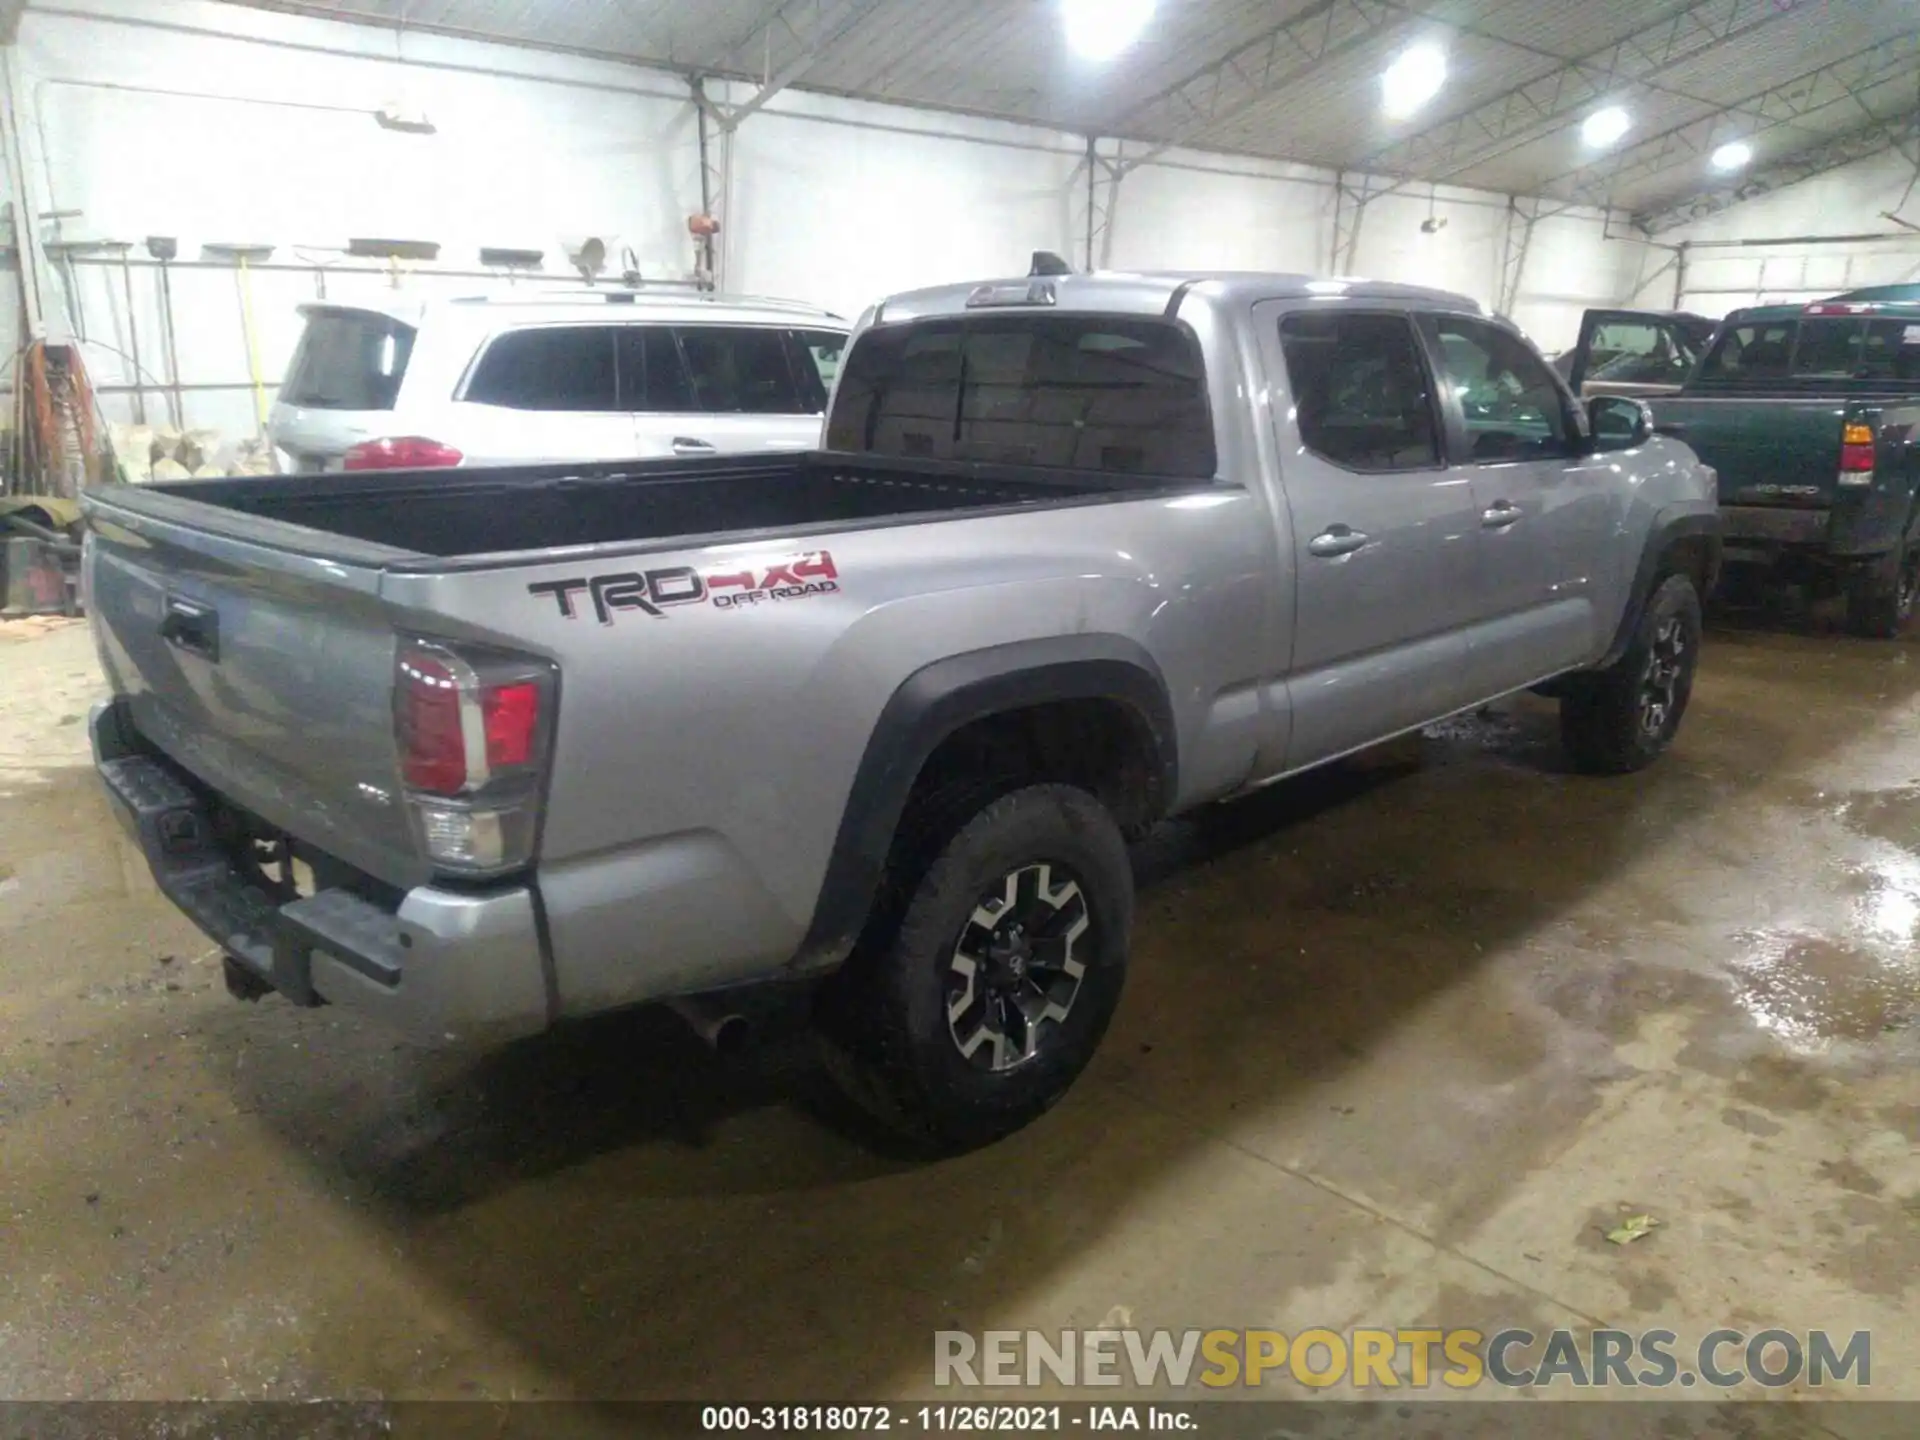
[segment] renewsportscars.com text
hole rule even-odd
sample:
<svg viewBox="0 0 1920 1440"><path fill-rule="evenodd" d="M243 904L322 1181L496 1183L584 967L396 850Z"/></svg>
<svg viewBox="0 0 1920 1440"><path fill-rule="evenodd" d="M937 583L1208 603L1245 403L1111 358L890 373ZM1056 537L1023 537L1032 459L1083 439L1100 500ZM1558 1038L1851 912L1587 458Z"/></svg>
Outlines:
<svg viewBox="0 0 1920 1440"><path fill-rule="evenodd" d="M1313 1329L1289 1335L1272 1330L941 1331L934 1336L934 1381L937 1386L1028 1386L1251 1387L1286 1381L1321 1389L1344 1384L1363 1389L1508 1387L1733 1388L1750 1382L1773 1389L1792 1385L1867 1387L1871 1384L1871 1333L1715 1330L1688 1344L1671 1330L1528 1331L1421 1328Z"/></svg>

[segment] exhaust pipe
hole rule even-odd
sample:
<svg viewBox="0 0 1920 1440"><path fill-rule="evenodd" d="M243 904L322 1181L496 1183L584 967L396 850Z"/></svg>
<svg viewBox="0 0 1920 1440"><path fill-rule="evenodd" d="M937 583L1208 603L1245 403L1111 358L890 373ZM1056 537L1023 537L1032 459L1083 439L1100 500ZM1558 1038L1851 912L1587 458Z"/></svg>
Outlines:
<svg viewBox="0 0 1920 1440"><path fill-rule="evenodd" d="M751 1035L752 1027L747 1018L720 999L694 996L668 1000L667 1004L716 1054L729 1055L737 1053L744 1048Z"/></svg>

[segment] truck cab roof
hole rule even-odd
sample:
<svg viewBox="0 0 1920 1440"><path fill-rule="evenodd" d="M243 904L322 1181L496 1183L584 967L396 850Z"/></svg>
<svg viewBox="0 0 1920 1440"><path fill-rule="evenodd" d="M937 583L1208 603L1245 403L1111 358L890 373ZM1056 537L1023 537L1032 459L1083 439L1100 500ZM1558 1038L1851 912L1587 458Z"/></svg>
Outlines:
<svg viewBox="0 0 1920 1440"><path fill-rule="evenodd" d="M1790 304L1773 304L1749 307L1730 311L1721 322L1723 327L1755 322L1763 322L1779 320L1797 320L1806 313L1805 304Z"/></svg>
<svg viewBox="0 0 1920 1440"><path fill-rule="evenodd" d="M1828 303L1916 304L1920 304L1920 283L1897 283L1858 288L1829 298Z"/></svg>
<svg viewBox="0 0 1920 1440"><path fill-rule="evenodd" d="M1239 307L1266 300L1328 298L1385 301L1405 307L1485 314L1484 307L1471 297L1434 288L1348 277L1325 277L1294 273L1211 271L1101 272L1085 274L1010 277L1000 280L933 287L892 296L869 313L874 323L969 313L976 310L1044 305L1054 310L1153 315L1167 314L1175 299L1190 294L1219 306Z"/></svg>

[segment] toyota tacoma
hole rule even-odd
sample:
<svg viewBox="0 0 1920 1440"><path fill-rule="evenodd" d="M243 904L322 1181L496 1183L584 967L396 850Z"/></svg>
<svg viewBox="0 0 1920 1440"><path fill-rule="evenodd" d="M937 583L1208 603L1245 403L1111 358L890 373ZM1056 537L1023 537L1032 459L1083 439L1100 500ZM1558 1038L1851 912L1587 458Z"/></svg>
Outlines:
<svg viewBox="0 0 1920 1440"><path fill-rule="evenodd" d="M776 455L192 482L94 491L84 577L110 698L90 718L98 770L162 890L222 947L235 994L358 1008L429 1037L509 1037L634 1002L706 998L770 980L806 981L834 1069L875 1112L934 1149L978 1145L1021 1126L1060 1097L1092 1055L1120 997L1135 906L1127 843L1165 816L1230 797L1528 687L1557 696L1571 760L1592 772L1632 772L1668 747L1686 710L1719 548L1713 473L1621 396L1580 403L1521 334L1466 297L1390 284L1282 275L1041 275L899 295L862 317L834 391L821 449Z"/></svg>

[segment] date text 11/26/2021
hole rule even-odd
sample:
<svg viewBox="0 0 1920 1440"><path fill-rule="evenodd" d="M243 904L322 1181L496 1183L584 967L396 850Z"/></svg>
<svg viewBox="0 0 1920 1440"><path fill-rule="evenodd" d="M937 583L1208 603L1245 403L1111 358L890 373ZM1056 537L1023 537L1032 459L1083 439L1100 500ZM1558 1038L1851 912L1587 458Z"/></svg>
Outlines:
<svg viewBox="0 0 1920 1440"><path fill-rule="evenodd" d="M894 1405L705 1406L701 1412L701 1429L710 1432L844 1433L897 1431L904 1433L978 1432L982 1433L1100 1431L1138 1431L1189 1432L1199 1429L1197 1417L1185 1407L1152 1405L945 1405L915 1407Z"/></svg>

